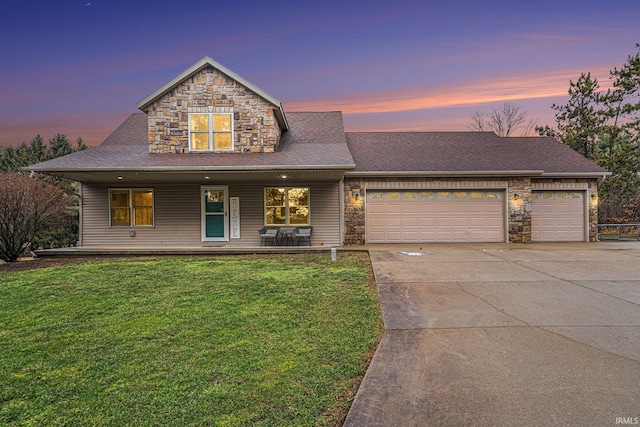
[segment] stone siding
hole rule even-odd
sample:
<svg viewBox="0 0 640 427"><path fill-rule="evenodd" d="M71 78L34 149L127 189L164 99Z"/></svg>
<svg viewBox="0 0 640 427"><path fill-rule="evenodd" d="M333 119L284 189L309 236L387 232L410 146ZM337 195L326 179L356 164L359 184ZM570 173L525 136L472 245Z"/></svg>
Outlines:
<svg viewBox="0 0 640 427"><path fill-rule="evenodd" d="M588 199L589 213L589 241L597 241L597 179L546 179L526 177L488 177L481 178L344 178L344 190L345 220L344 227L345 245L361 245L366 243L365 214L365 189L383 190L388 189L425 189L436 190L445 189L449 190L456 189L487 189L506 190L507 204L507 230L508 242L515 243L531 243L531 194L533 190L577 190L584 191Z"/></svg>
<svg viewBox="0 0 640 427"><path fill-rule="evenodd" d="M146 112L148 116L148 131L149 153L189 153L189 113L233 113L234 152L273 152L277 147L282 133L272 110L279 107L274 105L231 78L211 67L207 67L168 92L149 107Z"/></svg>

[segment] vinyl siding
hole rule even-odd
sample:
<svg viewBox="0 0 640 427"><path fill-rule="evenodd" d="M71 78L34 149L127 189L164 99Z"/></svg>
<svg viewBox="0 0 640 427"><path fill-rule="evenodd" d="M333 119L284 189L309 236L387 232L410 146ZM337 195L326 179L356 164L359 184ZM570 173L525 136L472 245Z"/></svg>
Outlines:
<svg viewBox="0 0 640 427"><path fill-rule="evenodd" d="M241 184L229 184L229 197L240 197L240 239L232 239L228 242L207 242L203 244L201 240L201 225L200 184L177 185L155 185L147 183L137 183L133 188L154 188L154 209L155 223L154 227L109 227L109 210L108 189L117 186L83 184L82 211L82 245L90 247L193 247L223 245L238 246L260 246L260 240L257 232L264 224L264 187L283 185L279 183ZM314 228L312 239L313 246L340 246L340 207L339 182L318 184L306 183L294 183L287 186L304 186L310 188L310 206L311 224ZM224 183L213 182L206 185L224 185ZM135 237L131 237L131 231L135 231Z"/></svg>

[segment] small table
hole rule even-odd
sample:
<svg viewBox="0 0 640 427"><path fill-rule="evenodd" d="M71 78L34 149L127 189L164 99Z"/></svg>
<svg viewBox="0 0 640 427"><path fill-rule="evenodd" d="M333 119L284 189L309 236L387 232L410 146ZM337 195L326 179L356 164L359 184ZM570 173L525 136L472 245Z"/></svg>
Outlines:
<svg viewBox="0 0 640 427"><path fill-rule="evenodd" d="M279 233L280 239L280 243L278 244L287 246L291 245L293 246L295 242L294 239L294 229L291 229L281 228Z"/></svg>

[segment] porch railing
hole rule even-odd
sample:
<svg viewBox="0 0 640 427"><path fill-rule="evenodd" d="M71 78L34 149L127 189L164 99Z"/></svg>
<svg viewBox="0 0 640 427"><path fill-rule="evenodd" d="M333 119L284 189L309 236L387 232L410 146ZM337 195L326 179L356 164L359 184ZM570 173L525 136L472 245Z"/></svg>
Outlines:
<svg viewBox="0 0 640 427"><path fill-rule="evenodd" d="M640 224L598 224L598 234L599 240L640 240Z"/></svg>

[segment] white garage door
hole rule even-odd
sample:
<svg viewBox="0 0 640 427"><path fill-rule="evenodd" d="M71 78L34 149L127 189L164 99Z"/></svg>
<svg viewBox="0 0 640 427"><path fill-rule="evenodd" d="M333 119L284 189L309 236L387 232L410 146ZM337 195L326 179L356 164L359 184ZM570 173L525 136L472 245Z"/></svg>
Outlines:
<svg viewBox="0 0 640 427"><path fill-rule="evenodd" d="M504 242L504 191L381 191L367 190L366 229L367 243L453 242Z"/></svg>
<svg viewBox="0 0 640 427"><path fill-rule="evenodd" d="M538 191L533 191L531 201L532 241L542 242L547 241L584 241L585 233L585 217L584 192Z"/></svg>

